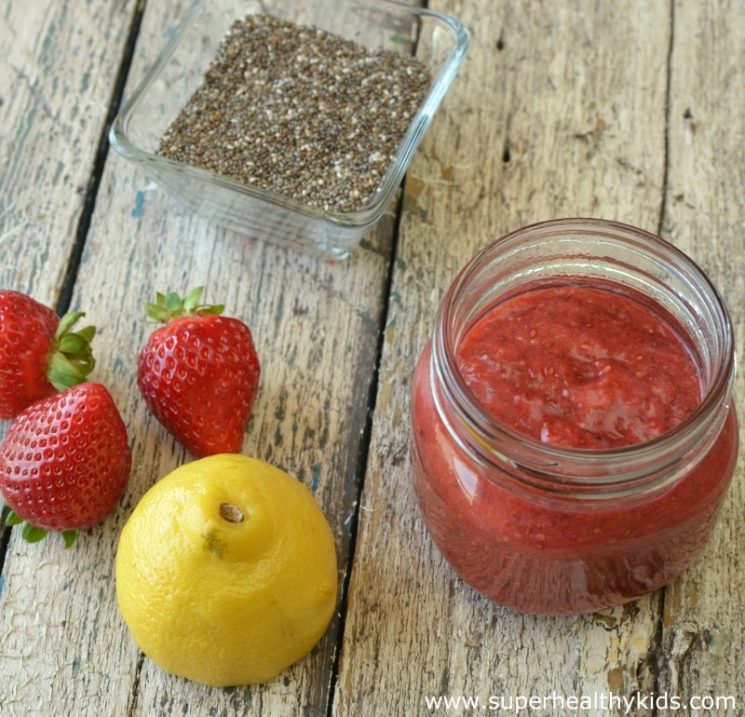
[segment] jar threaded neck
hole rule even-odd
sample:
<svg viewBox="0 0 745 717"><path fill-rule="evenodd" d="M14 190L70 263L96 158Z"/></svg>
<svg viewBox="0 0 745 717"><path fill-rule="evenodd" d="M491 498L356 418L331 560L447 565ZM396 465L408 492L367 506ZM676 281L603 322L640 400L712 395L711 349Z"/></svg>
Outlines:
<svg viewBox="0 0 745 717"><path fill-rule="evenodd" d="M512 479L552 493L565 493L592 498L642 492L670 484L689 471L711 446L727 416L734 377L734 355L731 320L719 294L698 266L682 252L660 238L630 226L594 219L563 219L528 226L493 242L478 254L458 274L440 307L432 342L432 377L436 408L452 436L478 460L493 464ZM563 282L579 280L611 282L629 291L638 292L671 314L682 328L695 351L700 365L703 393L700 405L676 427L646 442L613 449L580 449L548 445L518 432L491 417L479 403L461 375L456 358L457 347L466 330L496 301L532 283Z"/></svg>

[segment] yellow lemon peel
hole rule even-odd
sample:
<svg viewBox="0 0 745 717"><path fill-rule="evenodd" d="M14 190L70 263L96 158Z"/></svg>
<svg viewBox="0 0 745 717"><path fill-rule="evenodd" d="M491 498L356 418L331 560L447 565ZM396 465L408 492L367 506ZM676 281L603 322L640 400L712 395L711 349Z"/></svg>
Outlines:
<svg viewBox="0 0 745 717"><path fill-rule="evenodd" d="M226 454L213 456L181 466L154 485L135 508L121 534L116 559L116 593L122 615L140 649L168 672L213 686L230 686L266 682L308 653L324 633L336 606L337 568L333 536L328 523L307 487L281 470L262 461L240 455Z"/></svg>

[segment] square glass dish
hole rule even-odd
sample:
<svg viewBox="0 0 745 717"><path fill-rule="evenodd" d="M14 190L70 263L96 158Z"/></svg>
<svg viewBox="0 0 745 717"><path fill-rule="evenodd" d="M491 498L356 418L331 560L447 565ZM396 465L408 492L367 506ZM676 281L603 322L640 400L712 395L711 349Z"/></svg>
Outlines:
<svg viewBox="0 0 745 717"><path fill-rule="evenodd" d="M401 181L415 151L464 58L469 39L468 31L454 17L388 0L195 0L174 32L166 33L170 38L146 76L123 105L111 128L110 141L116 151L137 165L206 220L246 235L301 248L338 260L347 257L368 230L381 218ZM302 25L311 25L359 44L371 50L386 49L410 55L419 42L425 45L420 58L432 76L429 89L371 200L359 210L350 212L325 211L271 191L246 184L158 155L159 141L201 82L219 46L233 22L251 13L270 15Z"/></svg>

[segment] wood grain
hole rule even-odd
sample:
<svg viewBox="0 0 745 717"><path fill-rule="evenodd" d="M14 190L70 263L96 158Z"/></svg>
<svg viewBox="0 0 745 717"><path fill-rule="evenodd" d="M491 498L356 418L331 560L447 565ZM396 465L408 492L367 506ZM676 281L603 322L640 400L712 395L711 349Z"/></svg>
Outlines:
<svg viewBox="0 0 745 717"><path fill-rule="evenodd" d="M117 1L95 0L83 4L65 1L10 2L4 2L0 24L0 251L0 287L26 291L39 300L53 306L60 300L61 282L68 268L93 175L96 157L135 8L134 0ZM50 646L65 636L69 622L81 617L72 607L65 563L57 559L58 545L40 553L22 543L13 536L0 584L0 714L44 714L57 699L83 705L91 683L77 683L68 677L77 674L88 656L84 653L71 657L50 651ZM106 572L88 565L83 572L95 596ZM93 640L102 627L99 615L92 613L87 625ZM99 679L94 688L106 693L113 680ZM47 583L59 586L55 596L45 590Z"/></svg>
<svg viewBox="0 0 745 717"><path fill-rule="evenodd" d="M456 13L473 31L473 45L438 125L415 160L405 188L404 208L383 352L370 455L361 504L362 510L334 710L339 715L430 714L423 701L427 695L585 695L610 691L623 695L654 688L654 653L658 614L657 596L599 614L572 618L536 618L509 612L479 597L455 576L432 546L421 521L409 486L408 463L410 378L417 355L429 337L439 299L456 271L476 250L505 231L533 221L560 216L603 216L655 230L659 217L665 173L666 83L670 25L669 10L658 3L584 4L580 10L556 3L486 4L434 2L432 8Z"/></svg>
<svg viewBox="0 0 745 717"><path fill-rule="evenodd" d="M713 1L694 4L675 2L669 122L669 186L664 221L664 234L696 259L714 281L728 305L734 324L739 365L743 367L745 327L745 202L742 191L745 175L742 149L745 144L745 85L741 79L745 58L745 7L738 2ZM745 482L742 455L745 436L741 429L739 464L719 523L702 560L666 590L660 661L661 671L659 689L681 697L687 703L693 697L737 697L738 707L724 701L712 709L699 711L703 715L741 715L745 705L741 668L745 663L745 585L745 559L741 548L745 543ZM742 429L744 385L742 370L736 384Z"/></svg>

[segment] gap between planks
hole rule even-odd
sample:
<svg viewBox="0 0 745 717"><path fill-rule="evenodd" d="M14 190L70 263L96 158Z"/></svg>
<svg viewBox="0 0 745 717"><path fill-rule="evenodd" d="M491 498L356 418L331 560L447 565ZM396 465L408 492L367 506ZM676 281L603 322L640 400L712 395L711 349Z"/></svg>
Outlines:
<svg viewBox="0 0 745 717"><path fill-rule="evenodd" d="M675 0L670 0L669 27L669 40L666 64L665 109L664 137L663 148L664 153L663 168L663 175L660 206L657 228L657 235L662 236L667 208L667 200L670 164L670 147L671 143L670 134L671 108L672 64L675 35Z"/></svg>
<svg viewBox="0 0 745 717"><path fill-rule="evenodd" d="M669 40L666 60L665 113L663 147L664 155L660 207L657 228L657 235L662 237L667 210L667 198L669 183L671 137L670 138L671 111L672 64L675 38L675 0L670 0L669 19ZM661 679L661 663L664 658L663 653L665 603L668 588L665 586L659 590L657 602L657 618L650 656L653 676L653 694L658 695L660 691ZM659 712L656 701L652 704L651 717L658 717Z"/></svg>
<svg viewBox="0 0 745 717"><path fill-rule="evenodd" d="M108 110L100 135L91 176L89 180L83 207L76 231L76 238L71 250L65 274L63 278L57 303L55 308L58 315L62 315L69 310L73 292L95 205L105 164L110 148L108 137L110 127L119 110L131 64L147 0L137 0L128 32L128 36L114 83Z"/></svg>
<svg viewBox="0 0 745 717"><path fill-rule="evenodd" d="M371 444L373 420L377 402L381 365L386 336L385 329L388 321L392 291L395 265L398 254L399 234L403 216L403 192L401 192L396 204L386 276L381 299L383 309L380 316L378 342L376 348L372 377L370 383L366 402L367 408L364 430L358 452L356 473L359 477L356 488L349 544L339 606L340 619L337 635L335 653L331 670L327 707L327 717L333 717L334 702L345 633L349 590L354 559L356 552L359 518ZM417 23L411 55L416 56L421 36L421 24ZM424 8L428 8L429 0L423 0L418 4ZM402 179L401 188L406 184L408 173Z"/></svg>
<svg viewBox="0 0 745 717"><path fill-rule="evenodd" d="M399 230L401 223L403 202L400 198L397 203L390 247L390 253L382 296L382 304L383 308L379 325L379 334L376 349L373 370L366 401L367 411L357 458L356 473L359 478L356 486L350 533L349 544L338 610L340 616L334 655L330 677L327 707L327 717L332 717L341 654L345 632L349 588L356 549L359 519L371 440L373 419L377 399L382 355L385 342L385 332L393 283L393 276L398 244Z"/></svg>

